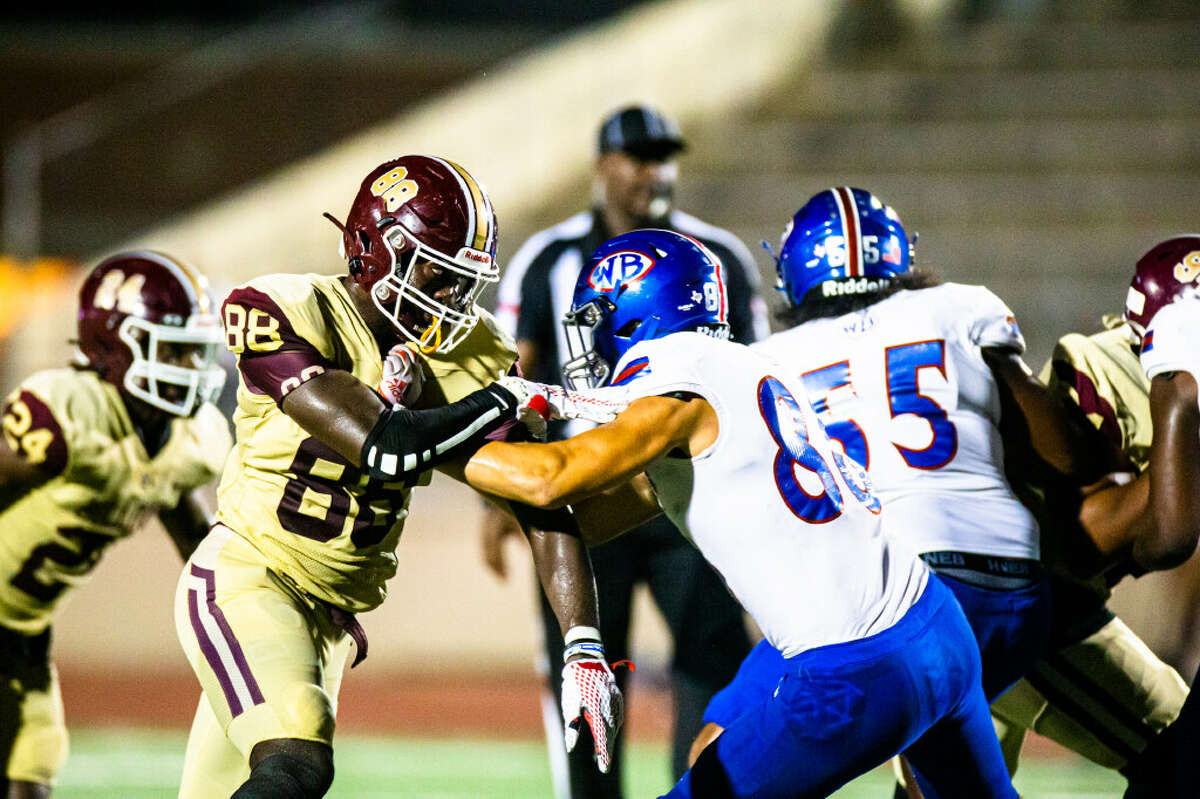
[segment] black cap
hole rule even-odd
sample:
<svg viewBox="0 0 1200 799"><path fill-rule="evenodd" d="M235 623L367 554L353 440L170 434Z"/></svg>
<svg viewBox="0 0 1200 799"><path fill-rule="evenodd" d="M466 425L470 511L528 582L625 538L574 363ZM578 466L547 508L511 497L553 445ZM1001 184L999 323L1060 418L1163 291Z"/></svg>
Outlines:
<svg viewBox="0 0 1200 799"><path fill-rule="evenodd" d="M630 106L614 112L607 117L600 126L598 138L598 147L600 154L621 151L646 160L663 160L684 149L686 145L678 127L675 122L654 108L647 106Z"/></svg>

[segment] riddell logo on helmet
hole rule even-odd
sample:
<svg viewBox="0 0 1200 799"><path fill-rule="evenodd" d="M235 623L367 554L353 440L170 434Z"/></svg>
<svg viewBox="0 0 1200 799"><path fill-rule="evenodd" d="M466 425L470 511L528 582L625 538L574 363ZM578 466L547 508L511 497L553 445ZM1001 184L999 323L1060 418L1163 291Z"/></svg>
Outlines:
<svg viewBox="0 0 1200 799"><path fill-rule="evenodd" d="M492 259L489 253L465 247L460 251L460 255L465 258L486 265L491 264Z"/></svg>
<svg viewBox="0 0 1200 799"><path fill-rule="evenodd" d="M599 262L588 277L588 285L595 290L605 292L613 291L621 286L642 278L654 265L656 261L645 253L633 250L613 252Z"/></svg>
<svg viewBox="0 0 1200 799"><path fill-rule="evenodd" d="M877 291L887 286L889 281L885 279L872 279L863 277L858 279L842 280L827 280L822 283L822 296L826 298L847 295L868 293Z"/></svg>

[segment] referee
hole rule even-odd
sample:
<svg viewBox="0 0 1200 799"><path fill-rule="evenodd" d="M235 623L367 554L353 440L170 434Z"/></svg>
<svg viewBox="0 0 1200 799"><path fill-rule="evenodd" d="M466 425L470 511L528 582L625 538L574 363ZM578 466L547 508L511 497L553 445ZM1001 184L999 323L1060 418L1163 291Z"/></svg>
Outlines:
<svg viewBox="0 0 1200 799"><path fill-rule="evenodd" d="M736 236L673 208L678 168L676 157L686 146L677 125L653 107L631 106L614 112L600 124L595 172L596 205L530 237L507 264L499 289L497 321L516 338L524 376L541 382L561 384L560 366L567 352L561 320L571 303L577 277L593 251L610 238L641 228L666 228L696 238L717 255L724 266L732 339L746 344L768 334L766 304L757 293L760 278L750 252ZM674 647L670 673L675 705L672 763L674 782L686 771L688 751L709 698L733 678L750 645L743 623L742 610L704 559L663 516L591 551L600 607L601 635L611 662L627 658L632 593L636 583L645 582L672 635ZM550 693L544 708L557 799L620 799L623 741L618 737L610 774L600 774L591 761L591 748L582 741L568 758L563 749L562 724L555 700L564 644L556 619L543 596L542 609ZM489 509L484 519L483 542L486 563L497 574L504 577L503 540L520 529L500 511ZM580 431L579 423L551 423L550 438L563 438ZM624 692L629 674L621 669L616 676Z"/></svg>

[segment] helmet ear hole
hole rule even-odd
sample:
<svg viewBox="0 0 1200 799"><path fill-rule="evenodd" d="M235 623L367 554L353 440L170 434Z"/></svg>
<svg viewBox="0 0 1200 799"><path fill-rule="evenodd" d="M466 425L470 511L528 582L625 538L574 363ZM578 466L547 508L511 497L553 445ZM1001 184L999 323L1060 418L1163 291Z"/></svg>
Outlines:
<svg viewBox="0 0 1200 799"><path fill-rule="evenodd" d="M642 319L631 319L619 328L614 334L619 337L626 338L630 337L637 329L641 325Z"/></svg>

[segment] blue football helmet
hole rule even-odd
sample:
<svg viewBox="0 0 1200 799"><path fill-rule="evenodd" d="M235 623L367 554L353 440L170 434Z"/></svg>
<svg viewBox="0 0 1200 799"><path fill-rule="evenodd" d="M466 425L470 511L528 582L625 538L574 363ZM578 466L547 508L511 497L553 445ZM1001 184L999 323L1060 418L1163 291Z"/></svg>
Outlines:
<svg viewBox="0 0 1200 799"><path fill-rule="evenodd" d="M720 260L695 239L667 230L643 229L612 238L595 250L576 282L572 306L563 319L569 358L563 366L564 381L571 388L606 386L618 361L633 344L681 331L701 331L718 338L728 338L726 287Z"/></svg>
<svg viewBox="0 0 1200 799"><path fill-rule="evenodd" d="M789 306L797 307L812 288L827 281L834 281L826 295L863 293L878 290L881 279L891 278L909 271L912 258L912 248L896 212L867 190L847 187L837 187L822 191L810 198L789 222L782 235L779 255L775 257L778 280L776 288L783 292Z"/></svg>

